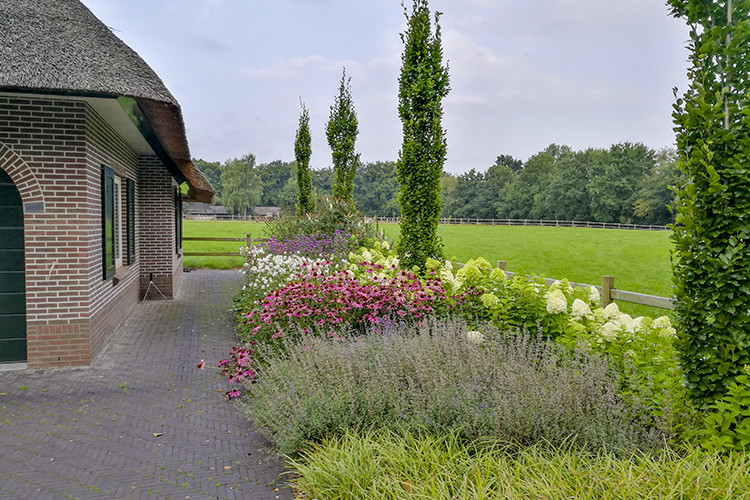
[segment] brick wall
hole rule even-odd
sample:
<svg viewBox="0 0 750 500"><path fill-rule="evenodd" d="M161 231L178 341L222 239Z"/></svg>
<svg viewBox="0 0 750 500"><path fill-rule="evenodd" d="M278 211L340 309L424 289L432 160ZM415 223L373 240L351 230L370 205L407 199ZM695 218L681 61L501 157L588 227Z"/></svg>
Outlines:
<svg viewBox="0 0 750 500"><path fill-rule="evenodd" d="M182 266L174 248L173 180L156 157L138 157L107 123L84 101L50 97L20 97L0 95L0 168L6 171L19 189L25 209L24 220L27 312L28 365L35 367L86 365L101 347L106 336L114 330L139 300L139 290L145 289L142 278L152 272L164 293L171 296L179 281ZM136 181L136 262L132 265L118 268L115 279L104 280L102 268L101 189L100 166L109 165L118 176Z"/></svg>
<svg viewBox="0 0 750 500"><path fill-rule="evenodd" d="M140 168L139 178L141 193L139 208L142 215L140 230L141 249L140 286L140 295L144 296L148 289L148 299L161 299L159 291L167 297L173 297L182 275L182 257L177 254L175 238L174 202L176 183L157 156L141 156L139 160ZM159 292L154 287L148 288L151 279L158 288Z"/></svg>
<svg viewBox="0 0 750 500"><path fill-rule="evenodd" d="M122 322L138 300L138 292L137 285L140 265L137 250L135 262L128 267L124 258L123 265L118 267L114 279L103 280L101 212L101 166L106 165L114 170L116 176L124 180L120 187L122 200L126 195L126 187L124 179L133 179L136 183L136 250L139 242L138 236L139 216L138 205L139 193L138 178L139 172L138 157L124 140L91 108L87 107L86 122L87 154L88 172L90 176L87 183L88 193L87 198L91 200L88 250L89 254L87 274L90 293L91 350L93 354L98 352L107 336ZM124 209L120 214L120 223L124 229L126 222L126 215Z"/></svg>

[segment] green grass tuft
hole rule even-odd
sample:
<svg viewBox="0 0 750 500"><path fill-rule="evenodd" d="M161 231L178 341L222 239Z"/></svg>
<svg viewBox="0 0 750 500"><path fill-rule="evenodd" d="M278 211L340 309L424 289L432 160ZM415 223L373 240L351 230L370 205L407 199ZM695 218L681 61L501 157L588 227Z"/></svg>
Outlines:
<svg viewBox="0 0 750 500"><path fill-rule="evenodd" d="M750 499L750 456L737 453L721 457L693 449L681 454L666 450L656 454L635 453L626 457L618 457L607 452L587 453L572 446L553 448L542 444L520 448L488 442L464 443L455 432L440 436L379 430L366 432L347 432L312 446L298 459L286 459L292 470L292 484L300 499L325 498L331 500L356 498L379 499L613 499Z"/></svg>

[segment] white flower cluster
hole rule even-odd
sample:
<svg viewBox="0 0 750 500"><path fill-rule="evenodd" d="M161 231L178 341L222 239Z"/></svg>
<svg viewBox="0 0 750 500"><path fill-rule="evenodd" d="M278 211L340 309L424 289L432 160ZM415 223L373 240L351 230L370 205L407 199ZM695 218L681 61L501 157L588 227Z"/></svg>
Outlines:
<svg viewBox="0 0 750 500"><path fill-rule="evenodd" d="M600 320L604 322L598 330L599 336L601 340L611 342L619 338L620 340L629 341L637 337L648 335L650 331L656 332L657 335L664 338L671 338L676 336L676 331L672 325L670 319L666 316L662 316L654 320L642 317L633 318L628 314L621 312L616 303L612 303L603 309L597 309L595 314Z"/></svg>
<svg viewBox="0 0 750 500"><path fill-rule="evenodd" d="M562 290L558 289L551 289L545 294L546 304L546 309L549 314L556 314L563 313L567 312L567 300Z"/></svg>
<svg viewBox="0 0 750 500"><path fill-rule="evenodd" d="M474 330L470 330L468 331L467 332L467 337L470 342L475 344L479 344L483 342L484 338L484 335L479 331Z"/></svg>
<svg viewBox="0 0 750 500"><path fill-rule="evenodd" d="M266 294L292 280L306 269L310 269L316 262L315 260L295 254L290 255L284 254L269 254L262 246L254 246L247 249L244 253L248 258L242 269L247 278L246 287L253 287L258 294Z"/></svg>

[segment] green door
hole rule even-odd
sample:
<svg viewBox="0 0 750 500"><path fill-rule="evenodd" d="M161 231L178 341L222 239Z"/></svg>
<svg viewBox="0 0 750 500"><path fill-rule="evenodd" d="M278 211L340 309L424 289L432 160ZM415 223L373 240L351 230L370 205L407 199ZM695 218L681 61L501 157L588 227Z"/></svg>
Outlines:
<svg viewBox="0 0 750 500"><path fill-rule="evenodd" d="M5 171L0 169L0 363L25 361L27 357L26 330L25 282L23 220L23 210L19 191Z"/></svg>

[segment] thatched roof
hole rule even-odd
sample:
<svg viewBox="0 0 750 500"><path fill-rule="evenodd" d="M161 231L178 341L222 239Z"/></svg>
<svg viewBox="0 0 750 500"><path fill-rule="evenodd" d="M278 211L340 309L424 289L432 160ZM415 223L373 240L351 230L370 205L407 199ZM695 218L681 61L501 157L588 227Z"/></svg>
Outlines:
<svg viewBox="0 0 750 500"><path fill-rule="evenodd" d="M138 55L116 36L83 5L77 0L2 0L0 11L0 90L95 97L131 97L136 101L151 132L158 143L152 145L179 181L186 180L191 189L188 196L194 200L210 202L214 192L209 182L192 163L187 142L184 123L179 105L158 76Z"/></svg>

